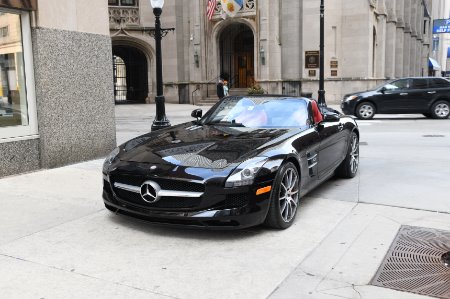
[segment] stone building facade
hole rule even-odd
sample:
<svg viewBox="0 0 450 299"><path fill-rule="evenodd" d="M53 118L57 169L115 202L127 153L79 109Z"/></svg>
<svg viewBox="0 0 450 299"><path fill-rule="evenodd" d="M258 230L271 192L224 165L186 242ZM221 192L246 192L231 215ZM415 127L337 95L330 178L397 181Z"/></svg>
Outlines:
<svg viewBox="0 0 450 299"><path fill-rule="evenodd" d="M50 168L103 156L117 145L115 139L112 60L112 49L108 23L108 6L106 2L86 0L20 0L0 1L0 177L45 168Z"/></svg>
<svg viewBox="0 0 450 299"><path fill-rule="evenodd" d="M163 27L176 29L163 38L163 72L166 100L175 103L211 103L217 100L215 93L215 84L220 76L228 80L232 91L245 93L247 88L257 83L268 93L299 95L303 92L317 96L319 70L314 61L319 49L319 0L245 0L242 10L233 18L224 17L219 4L211 21L205 16L207 0L166 0L161 19ZM338 103L344 94L372 87L390 78L427 75L430 44L431 16L432 0L335 0L325 2L325 30L326 34L325 55L326 95L328 103ZM115 94L117 102L123 101L152 102L155 93L154 42L149 33L154 25L153 14L148 0L109 0L110 32L112 39L115 64Z"/></svg>

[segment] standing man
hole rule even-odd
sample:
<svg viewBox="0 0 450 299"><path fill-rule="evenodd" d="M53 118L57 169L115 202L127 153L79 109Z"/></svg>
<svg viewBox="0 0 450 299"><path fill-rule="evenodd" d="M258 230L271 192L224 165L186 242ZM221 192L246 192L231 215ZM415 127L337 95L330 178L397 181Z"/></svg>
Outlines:
<svg viewBox="0 0 450 299"><path fill-rule="evenodd" d="M217 86L217 95L219 99L221 99L225 96L224 95L223 80L224 79L220 78L218 83Z"/></svg>

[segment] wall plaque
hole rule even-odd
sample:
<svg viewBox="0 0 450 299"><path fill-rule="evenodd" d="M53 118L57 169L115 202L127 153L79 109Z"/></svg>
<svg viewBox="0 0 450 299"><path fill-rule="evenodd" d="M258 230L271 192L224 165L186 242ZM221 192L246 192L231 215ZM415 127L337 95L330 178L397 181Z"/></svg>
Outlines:
<svg viewBox="0 0 450 299"><path fill-rule="evenodd" d="M318 51L305 51L305 68L309 69L312 68L319 68L319 60L320 52Z"/></svg>

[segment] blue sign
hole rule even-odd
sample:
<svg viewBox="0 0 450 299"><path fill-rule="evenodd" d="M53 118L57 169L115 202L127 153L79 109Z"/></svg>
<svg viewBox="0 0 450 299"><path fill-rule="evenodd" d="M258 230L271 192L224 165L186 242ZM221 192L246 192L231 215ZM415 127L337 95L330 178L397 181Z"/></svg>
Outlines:
<svg viewBox="0 0 450 299"><path fill-rule="evenodd" d="M450 19L438 19L433 21L433 34L439 34L446 33L450 33Z"/></svg>

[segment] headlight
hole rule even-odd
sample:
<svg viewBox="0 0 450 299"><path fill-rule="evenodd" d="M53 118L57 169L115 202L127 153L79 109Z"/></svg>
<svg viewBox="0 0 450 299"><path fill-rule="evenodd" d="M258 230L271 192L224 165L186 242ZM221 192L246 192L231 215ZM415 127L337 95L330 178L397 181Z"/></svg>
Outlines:
<svg viewBox="0 0 450 299"><path fill-rule="evenodd" d="M343 99L345 100L342 101L346 102L357 99L359 97L355 95L350 96Z"/></svg>
<svg viewBox="0 0 450 299"><path fill-rule="evenodd" d="M224 187L230 188L234 187L245 186L253 184L256 175L261 168L268 159L267 157L255 157L244 162L239 165L233 172L227 180Z"/></svg>
<svg viewBox="0 0 450 299"><path fill-rule="evenodd" d="M118 147L116 147L106 158L103 164L103 172L106 173L107 173L109 167L112 163L119 153L120 152L120 148Z"/></svg>

